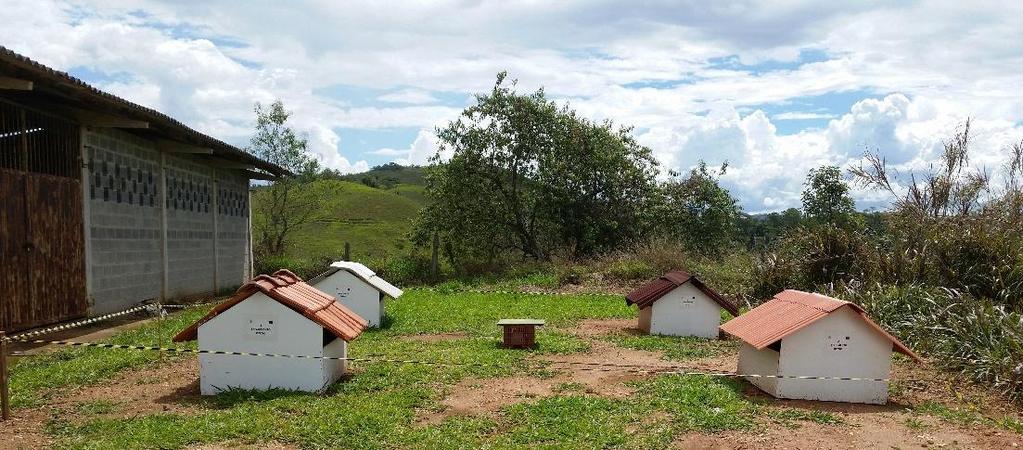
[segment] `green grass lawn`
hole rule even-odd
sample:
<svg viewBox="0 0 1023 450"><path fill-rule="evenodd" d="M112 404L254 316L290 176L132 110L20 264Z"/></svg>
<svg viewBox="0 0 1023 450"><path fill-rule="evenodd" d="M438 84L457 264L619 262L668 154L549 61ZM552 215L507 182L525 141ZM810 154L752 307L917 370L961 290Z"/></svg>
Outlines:
<svg viewBox="0 0 1023 450"><path fill-rule="evenodd" d="M486 378L526 373L543 378L551 373L526 352L500 348L497 319L509 317L542 317L549 324L539 335L537 353L570 353L588 351L589 343L565 330L584 318L631 318L635 313L615 297L458 293L412 290L388 306L388 326L362 334L350 347L352 357L406 359L452 363L448 365L358 363L354 377L334 385L323 395L276 391L263 392L233 391L200 400L198 410L189 414L165 412L127 417L110 415L118 406L100 400L78 405L74 422L54 413L46 429L60 448L180 448L207 443L253 444L263 442L280 442L311 448L507 448L523 446L545 448L666 448L680 434L692 431L755 430L761 423L797 426L800 420L831 424L842 422L828 413L772 409L742 396L742 382L722 378L665 375L631 381L636 393L619 400L586 394L578 382L559 385L552 396L507 406L496 415L454 416L432 425L416 424L417 411L437 410L446 390L467 377ZM76 348L21 360L13 367L13 392L18 409L42 404L68 387L83 386L116 376L119 371L132 367L161 367L154 352ZM666 357L680 359L714 354L720 347L685 339L618 336L608 338L624 346L666 352ZM113 342L168 345L169 337L204 312L195 308L173 316L164 323L150 323L112 338ZM430 342L414 339L413 335L455 332L459 338Z"/></svg>

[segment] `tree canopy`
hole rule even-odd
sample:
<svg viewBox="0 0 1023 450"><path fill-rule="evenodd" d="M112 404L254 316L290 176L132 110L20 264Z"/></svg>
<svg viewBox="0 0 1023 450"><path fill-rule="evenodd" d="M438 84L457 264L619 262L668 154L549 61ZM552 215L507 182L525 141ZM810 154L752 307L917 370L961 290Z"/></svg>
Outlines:
<svg viewBox="0 0 1023 450"><path fill-rule="evenodd" d="M656 216L660 233L665 236L681 240L685 247L697 252L712 253L718 252L734 242L738 233L738 223L742 210L728 190L722 187L718 178L726 172L727 164L722 165L716 173L709 171L705 162L701 161L699 165L688 173L686 177L674 176L661 186L662 197Z"/></svg>
<svg viewBox="0 0 1023 450"><path fill-rule="evenodd" d="M802 194L803 216L815 222L843 227L851 226L854 222L856 210L854 201L850 195L850 186L842 179L842 170L835 166L822 166L809 170L805 184L805 188Z"/></svg>
<svg viewBox="0 0 1023 450"><path fill-rule="evenodd" d="M277 100L266 107L256 102L254 109L256 116L256 127L247 150L252 154L286 169L293 174L283 176L266 187L266 193L253 206L258 212L254 215L253 230L255 237L255 252L261 255L279 256L284 252L288 237L297 228L313 219L319 212L314 199L301 195L299 183L315 176L319 169L319 162L307 151L307 141L286 124L291 113L287 111L281 101Z"/></svg>
<svg viewBox="0 0 1023 450"><path fill-rule="evenodd" d="M501 73L490 93L476 96L476 103L465 109L458 119L437 130L441 149L453 156L444 163L436 155L427 173L427 193L432 201L418 220L416 234L421 242L438 232L448 245L449 256L466 255L491 258L504 251L514 251L528 257L546 259L558 253L579 256L594 254L639 239L647 230L649 221L645 216L656 195L657 166L649 148L639 145L631 136L629 127L616 127L610 122L597 123L578 116L575 111L547 99L542 89L530 94L517 93L514 82Z"/></svg>

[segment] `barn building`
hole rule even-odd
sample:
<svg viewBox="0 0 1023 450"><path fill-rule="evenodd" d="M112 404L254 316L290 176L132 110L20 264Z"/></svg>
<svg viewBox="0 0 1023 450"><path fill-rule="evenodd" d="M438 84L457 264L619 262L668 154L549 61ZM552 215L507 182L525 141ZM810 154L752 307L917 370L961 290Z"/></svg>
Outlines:
<svg viewBox="0 0 1023 450"><path fill-rule="evenodd" d="M250 277L249 179L270 179L286 171L214 138L198 132L161 113L98 90L77 79L0 47L0 256L0 330L16 331L86 316L117 311L146 300L178 298L233 290Z"/></svg>
<svg viewBox="0 0 1023 450"><path fill-rule="evenodd" d="M371 269L360 263L347 261L339 261L331 264L327 271L310 280L309 284L333 296L344 305L368 321L370 327L381 327L385 314L385 301L387 297L395 299L402 295L403 291L376 275Z"/></svg>
<svg viewBox="0 0 1023 450"><path fill-rule="evenodd" d="M734 316L739 315L737 306L708 287L694 276L682 271L672 271L637 288L626 296L626 303L630 306L634 304L639 308L638 328L650 334L676 336L692 336L708 338L717 338L719 334L718 327L721 321L721 310L727 311Z"/></svg>
<svg viewBox="0 0 1023 450"><path fill-rule="evenodd" d="M898 340L872 321L858 305L822 295L787 289L752 310L722 325L720 329L743 341L739 355L738 368L739 374L804 377L826 377L832 379L810 379L758 377L746 377L750 382L772 396L780 398L878 404L887 403L888 389L888 380L891 367L891 354L893 350L919 361L919 357ZM841 380L834 377L862 378L864 380Z"/></svg>
<svg viewBox="0 0 1023 450"><path fill-rule="evenodd" d="M213 395L231 388L260 390L274 388L312 392L321 392L335 382L346 370L346 360L325 358L347 358L347 343L358 337L368 324L365 320L335 301L333 297L312 287L287 270L281 270L271 276L261 275L241 287L232 298L216 306L204 317L174 337L175 342L197 340L200 350L307 356L311 358L200 354L200 388L202 395Z"/></svg>

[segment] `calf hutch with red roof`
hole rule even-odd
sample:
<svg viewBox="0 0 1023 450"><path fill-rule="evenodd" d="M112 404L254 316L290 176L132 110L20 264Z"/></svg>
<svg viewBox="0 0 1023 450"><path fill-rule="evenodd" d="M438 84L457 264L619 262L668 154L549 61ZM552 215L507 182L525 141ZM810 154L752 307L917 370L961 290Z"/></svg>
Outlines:
<svg viewBox="0 0 1023 450"><path fill-rule="evenodd" d="M403 291L376 275L371 269L360 263L347 261L333 262L327 271L309 280L309 284L333 296L344 305L368 321L370 327L381 327L385 313L385 299L388 297L396 299L402 295Z"/></svg>
<svg viewBox="0 0 1023 450"><path fill-rule="evenodd" d="M200 388L202 395L213 395L230 388L253 389L277 388L321 393L346 371L346 360L325 358L347 358L347 343L359 336L368 324L365 320L336 301L333 297L314 288L289 271L281 270L271 276L261 275L242 286L232 298L216 306L204 317L175 336L174 342L198 340L200 350L305 356L310 358L209 354L200 354Z"/></svg>
<svg viewBox="0 0 1023 450"><path fill-rule="evenodd" d="M898 340L872 321L858 305L818 294L787 289L752 310L722 325L720 329L743 341L739 354L738 373L746 375L765 375L777 377L745 377L748 381L774 397L783 398L877 404L886 404L892 351L898 351L920 362L919 357ZM805 377L820 377L825 379L811 379Z"/></svg>
<svg viewBox="0 0 1023 450"><path fill-rule="evenodd" d="M716 338L719 334L718 329L721 319L721 310L724 309L734 316L739 314L737 306L708 287L695 277L683 271L672 271L637 288L626 296L627 305L637 305L639 309L639 320L638 327L649 334L679 336L692 336L708 338Z"/></svg>

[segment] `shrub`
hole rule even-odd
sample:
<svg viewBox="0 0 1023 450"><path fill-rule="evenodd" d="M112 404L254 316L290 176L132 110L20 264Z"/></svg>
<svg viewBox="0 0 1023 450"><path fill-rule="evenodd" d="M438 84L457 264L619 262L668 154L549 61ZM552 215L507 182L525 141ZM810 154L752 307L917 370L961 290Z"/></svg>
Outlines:
<svg viewBox="0 0 1023 450"><path fill-rule="evenodd" d="M630 258L615 258L605 269L605 273L611 278L618 280L627 281L647 279L660 275L656 269L651 265L643 260Z"/></svg>
<svg viewBox="0 0 1023 450"><path fill-rule="evenodd" d="M288 256L263 256L255 259L254 274L271 274L276 271L282 269L287 269L304 279L309 279L321 273L326 270L332 261L329 257L306 258L299 258Z"/></svg>
<svg viewBox="0 0 1023 450"><path fill-rule="evenodd" d="M429 255L417 253L412 253L404 255L392 256L383 261L379 262L375 265L374 270L383 278L393 283L400 284L406 284L427 283L432 281L431 266L431 258Z"/></svg>

